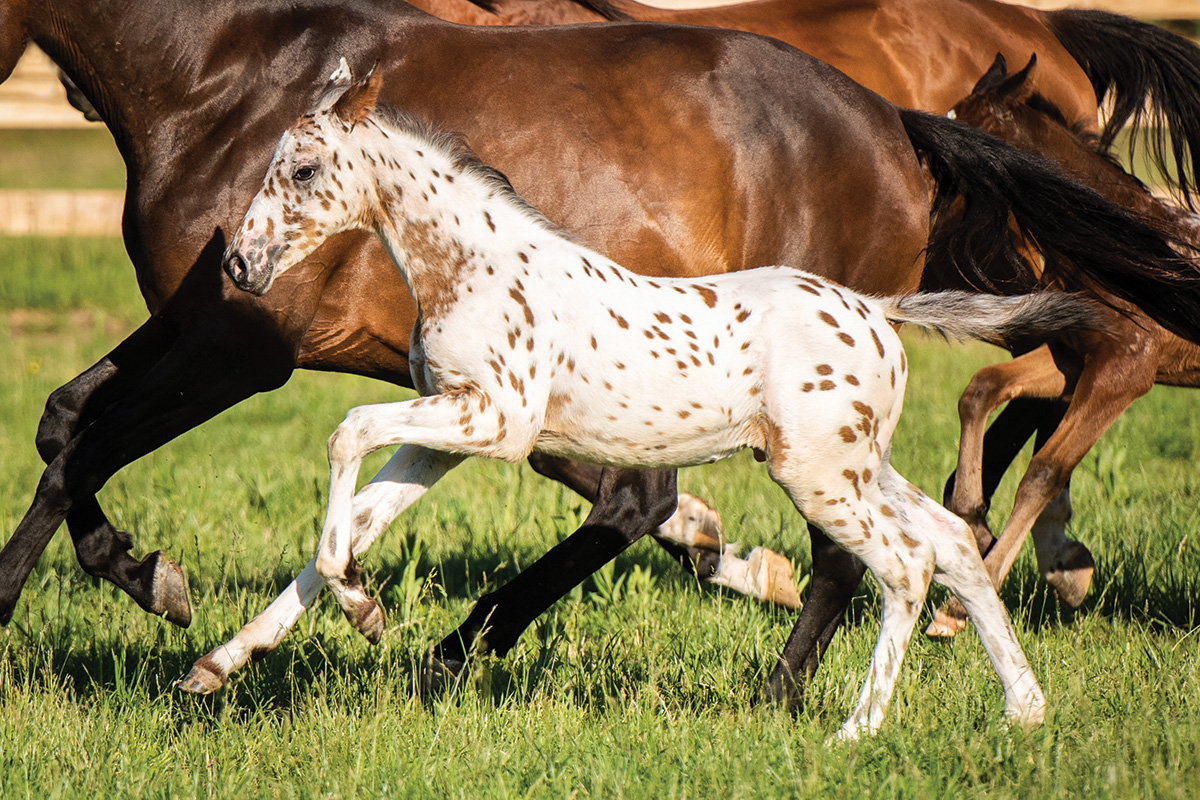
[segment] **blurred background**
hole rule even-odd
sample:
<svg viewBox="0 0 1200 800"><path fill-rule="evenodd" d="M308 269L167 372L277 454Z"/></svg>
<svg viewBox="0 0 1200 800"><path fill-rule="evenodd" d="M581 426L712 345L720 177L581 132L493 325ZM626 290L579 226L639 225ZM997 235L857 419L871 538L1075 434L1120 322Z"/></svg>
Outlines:
<svg viewBox="0 0 1200 800"><path fill-rule="evenodd" d="M101 124L88 122L66 102L65 93L57 78L55 65L36 47L31 45L9 80L0 85L0 235L21 236L119 236L122 200L125 180L124 169L110 136ZM1047 9L1067 6L1104 9L1158 22L1182 34L1200 39L1200 0L1022 0L1023 5ZM724 4L730 0L655 0L650 4L668 7L689 7Z"/></svg>

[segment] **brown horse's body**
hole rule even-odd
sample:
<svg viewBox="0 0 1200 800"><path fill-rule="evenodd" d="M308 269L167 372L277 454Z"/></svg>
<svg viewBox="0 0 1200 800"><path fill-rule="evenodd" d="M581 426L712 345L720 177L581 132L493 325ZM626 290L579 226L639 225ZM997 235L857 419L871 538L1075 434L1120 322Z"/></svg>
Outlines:
<svg viewBox="0 0 1200 800"><path fill-rule="evenodd" d="M959 404L962 427L958 465L949 507L972 524L993 583L999 588L1031 528L1040 569L1067 603L1076 607L1082 602L1091 578L1094 561L1083 546L1064 537L1063 529L1071 514L1067 488L1071 474L1098 439L1132 402L1157 384L1200 387L1200 347L1163 329L1136 307L1110 296L1110 334L1074 334L1051 346L1043 346L1003 364L984 368L973 377ZM1033 63L1021 72L1008 77L1000 59L969 96L954 107L961 120L1054 161L1077 179L1118 203L1180 231L1181 236L1200 248L1200 219L1158 200L1114 163L1096 153L1086 135L1066 124L1056 108L1034 94L1031 77L1037 73ZM1061 423L1039 447L1017 489L1014 509L999 538L994 541L987 524L983 448L984 430L989 414L1004 403L1019 398L1049 399L1066 404ZM931 632L952 636L963 625L964 611L954 602L931 624Z"/></svg>
<svg viewBox="0 0 1200 800"><path fill-rule="evenodd" d="M929 187L903 118L893 106L817 60L768 39L719 30L626 24L550 29L471 28L444 23L396 0L249 0L116 2L112 0L11 0L0 8L0 70L11 68L28 36L60 63L106 119L129 170L123 234L152 318L110 354L51 397L37 439L47 466L31 508L0 555L0 621L8 621L28 573L61 521L67 520L83 568L117 584L145 607L185 623L188 605L173 565L158 553L138 563L127 554L132 542L109 524L93 495L114 471L251 394L281 386L295 367L351 372L409 384L407 331L417 311L382 250L366 236L338 236L278 283L268 299L232 291L218 263L228 234L248 203L279 133L310 103L314 87L345 56L361 71L377 61L388 79L385 100L466 135L485 159L507 173L520 193L591 247L655 273L681 275L722 272L773 263L793 264L869 292L900 293L917 287L928 227ZM558 466L570 484L598 498L583 532L555 549L550 567L533 566L519 577L532 589L493 594L481 616L492 626L488 645L503 652L535 614L668 515L676 502L672 475ZM813 594L846 599L862 573L815 538ZM810 612L811 602L792 637L810 643L789 655L788 676L814 657L838 623ZM1095 258L1137 258L1104 235L1123 226L1109 217L1084 244L1100 243ZM1182 311L1185 326L1196 318L1194 293L1167 296ZM484 622L468 620L453 646L468 646Z"/></svg>
<svg viewBox="0 0 1200 800"><path fill-rule="evenodd" d="M415 5L446 20L476 25L554 25L601 21L625 16L630 19L741 30L777 38L834 66L855 80L900 106L944 113L966 94L999 51L1014 63L1024 63L1036 51L1045 69L1038 75L1038 90L1058 104L1072 120L1089 119L1096 124L1096 103L1091 81L1047 26L1046 12L992 0L765 0L693 9L664 9L628 0L611 0L611 4L578 2L574 0L487 0L488 10L469 0L415 0Z"/></svg>

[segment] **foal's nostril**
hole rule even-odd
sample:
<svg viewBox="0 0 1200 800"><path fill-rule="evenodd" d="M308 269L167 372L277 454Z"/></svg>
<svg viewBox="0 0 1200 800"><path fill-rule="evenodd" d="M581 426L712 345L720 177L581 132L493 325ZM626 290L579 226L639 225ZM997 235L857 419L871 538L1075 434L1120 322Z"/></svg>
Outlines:
<svg viewBox="0 0 1200 800"><path fill-rule="evenodd" d="M242 284L246 279L248 272L245 260L239 254L235 253L228 256L225 265L226 272L235 283Z"/></svg>

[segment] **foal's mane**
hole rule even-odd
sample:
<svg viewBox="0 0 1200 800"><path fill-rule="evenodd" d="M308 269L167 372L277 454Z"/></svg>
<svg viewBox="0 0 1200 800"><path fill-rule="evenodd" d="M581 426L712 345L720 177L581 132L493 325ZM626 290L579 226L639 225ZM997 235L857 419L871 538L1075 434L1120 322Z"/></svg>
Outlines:
<svg viewBox="0 0 1200 800"><path fill-rule="evenodd" d="M608 21L633 21L633 17L617 8L608 0L568 0L581 7L598 14ZM497 14L499 4L504 0L469 0L473 4L490 13Z"/></svg>
<svg viewBox="0 0 1200 800"><path fill-rule="evenodd" d="M505 174L483 161L467 143L465 135L460 132L444 130L424 119L397 107L379 103L368 118L373 120L382 128L411 136L425 142L449 158L454 168L477 179L494 195L520 210L534 222L564 238L575 241L573 237L549 220L539 211L518 194Z"/></svg>

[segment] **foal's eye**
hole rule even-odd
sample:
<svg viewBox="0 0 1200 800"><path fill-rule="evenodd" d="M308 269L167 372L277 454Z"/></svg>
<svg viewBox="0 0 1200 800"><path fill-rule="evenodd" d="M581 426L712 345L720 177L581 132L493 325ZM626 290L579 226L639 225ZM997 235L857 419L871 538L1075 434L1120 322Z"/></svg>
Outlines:
<svg viewBox="0 0 1200 800"><path fill-rule="evenodd" d="M294 181L305 182L310 180L315 176L316 172L315 168L311 166L301 166L294 171L292 177Z"/></svg>

